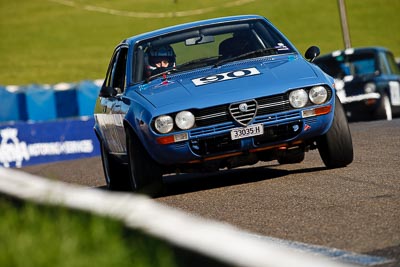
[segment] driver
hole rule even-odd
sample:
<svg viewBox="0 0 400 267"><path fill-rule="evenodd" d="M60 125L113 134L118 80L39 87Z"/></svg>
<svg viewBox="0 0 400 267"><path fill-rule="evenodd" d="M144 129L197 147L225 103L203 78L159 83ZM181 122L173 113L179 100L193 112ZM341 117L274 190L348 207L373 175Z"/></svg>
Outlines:
<svg viewBox="0 0 400 267"><path fill-rule="evenodd" d="M176 56L173 49L170 45L165 45L158 47L151 47L147 50L145 58L145 73L146 77L149 77L165 71L172 68L176 66Z"/></svg>

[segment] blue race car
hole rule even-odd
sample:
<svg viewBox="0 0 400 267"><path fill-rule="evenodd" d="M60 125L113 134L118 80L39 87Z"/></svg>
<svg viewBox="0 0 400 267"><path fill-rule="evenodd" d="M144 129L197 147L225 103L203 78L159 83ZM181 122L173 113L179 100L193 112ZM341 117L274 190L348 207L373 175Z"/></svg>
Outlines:
<svg viewBox="0 0 400 267"><path fill-rule="evenodd" d="M335 79L337 93L344 107L348 119L353 121L358 120L363 120L380 119L391 120L393 117L400 116L400 70L397 65L393 54L387 49L383 47L366 47L362 48L351 48L344 50L340 50L318 57L314 63Z"/></svg>
<svg viewBox="0 0 400 267"><path fill-rule="evenodd" d="M106 183L109 189L128 189L141 192L156 192L162 188L162 178L163 174L212 171L254 164L260 161L276 160L282 164L303 162L305 152L317 148L327 168L345 167L353 161L352 139L342 105L336 96L333 79L311 62L319 55L319 49L313 45L305 52L306 61L292 44L264 17L252 15L219 18L183 24L142 34L125 39L115 49L95 109L95 131L100 142Z"/></svg>

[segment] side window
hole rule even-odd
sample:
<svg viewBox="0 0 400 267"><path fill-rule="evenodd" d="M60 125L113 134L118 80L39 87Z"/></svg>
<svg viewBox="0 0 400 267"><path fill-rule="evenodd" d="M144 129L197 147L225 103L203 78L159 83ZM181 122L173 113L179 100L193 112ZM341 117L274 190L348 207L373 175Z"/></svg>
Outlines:
<svg viewBox="0 0 400 267"><path fill-rule="evenodd" d="M385 54L383 53L379 53L379 68L382 74L388 74L390 73L388 67L388 66L385 59Z"/></svg>
<svg viewBox="0 0 400 267"><path fill-rule="evenodd" d="M111 87L112 82L112 78L113 66L114 66L119 53L119 49L118 51L115 51L111 60L108 68L107 73L104 84L104 86L109 87Z"/></svg>
<svg viewBox="0 0 400 267"><path fill-rule="evenodd" d="M112 79L112 84L113 88L120 88L122 93L124 91L126 84L126 68L127 52L127 48L121 48L118 55L117 59L113 68Z"/></svg>
<svg viewBox="0 0 400 267"><path fill-rule="evenodd" d="M126 70L127 52L128 48L118 48L115 52L114 54L108 70L106 79L105 83L106 87L119 88L119 93L123 92L125 88L126 84Z"/></svg>
<svg viewBox="0 0 400 267"><path fill-rule="evenodd" d="M390 71L391 74L395 74L399 75L400 73L400 72L399 68L394 59L393 55L390 53L386 53L386 56L388 63Z"/></svg>

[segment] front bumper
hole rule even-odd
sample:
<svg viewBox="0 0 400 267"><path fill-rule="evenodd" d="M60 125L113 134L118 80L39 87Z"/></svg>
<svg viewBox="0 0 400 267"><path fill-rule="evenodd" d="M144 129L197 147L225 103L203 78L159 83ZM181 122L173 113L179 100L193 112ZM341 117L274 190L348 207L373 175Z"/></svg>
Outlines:
<svg viewBox="0 0 400 267"><path fill-rule="evenodd" d="M188 131L188 140L169 144L162 144L152 143L149 151L157 162L166 165L193 163L215 158L235 156L239 154L262 150L277 146L281 144L294 143L297 141L303 141L313 139L327 132L331 125L333 118L334 105L330 104L323 106L330 109L327 114L304 118L304 110L310 110L315 107L307 109L275 114L257 118L252 123L263 123L264 127L264 134L259 136L251 137L231 141L230 130L238 126L230 122Z"/></svg>
<svg viewBox="0 0 400 267"><path fill-rule="evenodd" d="M339 93L338 95L342 104L348 104L360 102L367 102L371 100L377 100L381 98L381 95L378 93L366 93L368 94L363 94L351 96L341 96Z"/></svg>
<svg viewBox="0 0 400 267"><path fill-rule="evenodd" d="M370 119L371 116L376 109L379 104L381 100L381 95L378 93L369 93L367 94L362 94L353 96L349 96L339 97L342 103L345 110L346 115L349 120L359 120Z"/></svg>

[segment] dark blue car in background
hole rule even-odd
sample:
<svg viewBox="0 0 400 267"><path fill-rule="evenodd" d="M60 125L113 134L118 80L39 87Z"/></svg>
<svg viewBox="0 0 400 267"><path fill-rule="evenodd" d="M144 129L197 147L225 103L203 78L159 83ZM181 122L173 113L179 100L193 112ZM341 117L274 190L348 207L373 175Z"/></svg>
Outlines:
<svg viewBox="0 0 400 267"><path fill-rule="evenodd" d="M95 109L95 131L100 142L105 176L109 189L129 189L142 192L158 192L162 187L163 174L213 171L275 160L282 164L302 162L306 151L317 148L327 168L345 167L353 161L352 139L342 106L336 95L333 79L311 62L319 55L319 49L314 46L307 50L304 58L288 40L264 17L252 15L211 19L179 25L131 37L124 40L115 48Z"/></svg>
<svg viewBox="0 0 400 267"><path fill-rule="evenodd" d="M349 120L360 120L383 119L390 120L394 117L400 115L400 71L393 55L388 49L381 47L366 47L364 48L354 48L333 52L329 54L318 57L314 62L335 79L337 93L343 105Z"/></svg>

